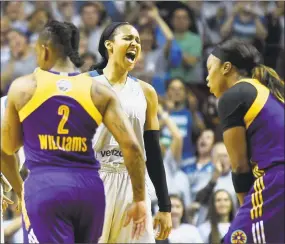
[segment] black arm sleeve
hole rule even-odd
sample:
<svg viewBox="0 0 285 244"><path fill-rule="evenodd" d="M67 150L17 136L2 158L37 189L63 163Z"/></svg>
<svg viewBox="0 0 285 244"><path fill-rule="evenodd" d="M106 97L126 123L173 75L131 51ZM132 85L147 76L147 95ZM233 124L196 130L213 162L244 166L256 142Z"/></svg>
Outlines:
<svg viewBox="0 0 285 244"><path fill-rule="evenodd" d="M242 82L235 85L225 92L219 101L218 106L218 111L223 131L233 127L240 126L245 126L244 117L254 101L257 96L257 91L255 87L249 83L245 82Z"/></svg>
<svg viewBox="0 0 285 244"><path fill-rule="evenodd" d="M171 212L171 205L167 187L165 171L159 142L159 131L153 130L149 131L144 131L144 141L147 160L146 163L147 170L151 180L154 186L158 200L159 212Z"/></svg>

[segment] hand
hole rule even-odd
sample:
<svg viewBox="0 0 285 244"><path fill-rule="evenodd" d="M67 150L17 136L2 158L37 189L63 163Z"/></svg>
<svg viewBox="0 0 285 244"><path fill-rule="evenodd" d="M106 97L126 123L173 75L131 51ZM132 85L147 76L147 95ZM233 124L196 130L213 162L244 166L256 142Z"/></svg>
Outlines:
<svg viewBox="0 0 285 244"><path fill-rule="evenodd" d="M148 12L148 16L152 19L155 19L160 16L159 12L157 7L153 6Z"/></svg>
<svg viewBox="0 0 285 244"><path fill-rule="evenodd" d="M124 226L125 228L133 219L133 226L132 235L132 239L137 239L144 234L146 225L146 217L147 219L146 210L146 204L144 201L140 201L138 202L133 202L129 209L127 210L127 214Z"/></svg>
<svg viewBox="0 0 285 244"><path fill-rule="evenodd" d="M169 235L171 231L172 227L171 213L167 212L158 212L155 217L154 219L153 228L156 229L160 226L160 229L155 238L158 240L165 240Z"/></svg>
<svg viewBox="0 0 285 244"><path fill-rule="evenodd" d="M214 164L215 169L213 175L213 180L216 181L217 181L217 179L221 176L223 171L223 167L221 162L219 159L215 161Z"/></svg>
<svg viewBox="0 0 285 244"><path fill-rule="evenodd" d="M2 208L4 212L8 207L9 203L10 205L14 204L14 202L8 198L8 197L3 194L3 199L1 205L2 203Z"/></svg>

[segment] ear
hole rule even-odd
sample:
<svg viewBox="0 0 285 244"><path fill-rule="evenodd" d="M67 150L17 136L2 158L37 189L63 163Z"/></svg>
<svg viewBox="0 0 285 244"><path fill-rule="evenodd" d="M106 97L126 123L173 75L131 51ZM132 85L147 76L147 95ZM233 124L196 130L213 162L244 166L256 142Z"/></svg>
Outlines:
<svg viewBox="0 0 285 244"><path fill-rule="evenodd" d="M111 41L110 40L106 40L104 43L105 46L107 50L112 51L113 47L113 45Z"/></svg>
<svg viewBox="0 0 285 244"><path fill-rule="evenodd" d="M231 70L232 68L232 64L229 62L225 62L222 66L222 71L223 75L224 75L228 74Z"/></svg>
<svg viewBox="0 0 285 244"><path fill-rule="evenodd" d="M44 60L47 61L49 58L49 51L46 45L43 45L41 46Z"/></svg>

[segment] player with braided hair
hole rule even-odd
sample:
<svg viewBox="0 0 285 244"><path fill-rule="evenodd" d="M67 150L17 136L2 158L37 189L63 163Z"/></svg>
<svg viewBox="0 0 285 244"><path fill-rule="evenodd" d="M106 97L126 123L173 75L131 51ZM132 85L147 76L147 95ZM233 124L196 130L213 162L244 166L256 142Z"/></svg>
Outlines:
<svg viewBox="0 0 285 244"><path fill-rule="evenodd" d="M103 184L98 172L100 166L94 155L92 144L92 138L101 122L110 130L122 148L126 165L131 178L134 191L134 201L128 211L128 215L134 222L133 235L138 237L144 233L146 219L145 188L145 165L143 153L127 117L122 110L119 100L111 90L84 74L75 73L75 68L83 65L78 53L79 34L77 28L73 24L50 21L40 35L36 45L37 58L39 66L33 73L16 79L12 84L8 94L7 105L1 130L1 148L6 155L13 155L23 145L26 158L25 164L30 172L28 177L24 183L23 190L22 210L25 227L25 243L97 243L102 231L105 208L105 198ZM18 173L6 160L1 162L15 177ZM10 182L14 189L18 186Z"/></svg>

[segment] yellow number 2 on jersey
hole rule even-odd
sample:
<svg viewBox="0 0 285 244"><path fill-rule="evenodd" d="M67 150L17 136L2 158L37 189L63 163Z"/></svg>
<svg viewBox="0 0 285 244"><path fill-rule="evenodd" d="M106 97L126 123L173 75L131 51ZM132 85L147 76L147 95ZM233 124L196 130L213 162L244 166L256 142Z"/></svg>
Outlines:
<svg viewBox="0 0 285 244"><path fill-rule="evenodd" d="M61 115L62 117L62 118L58 126L58 128L57 133L60 134L68 134L69 132L69 130L64 128L65 125L68 119L70 111L70 108L69 107L65 105L61 105L58 109L58 115Z"/></svg>

